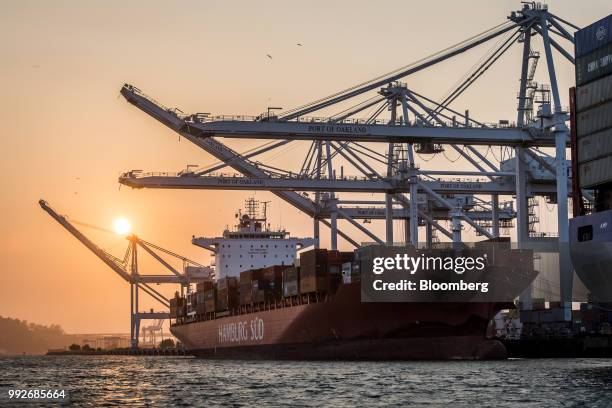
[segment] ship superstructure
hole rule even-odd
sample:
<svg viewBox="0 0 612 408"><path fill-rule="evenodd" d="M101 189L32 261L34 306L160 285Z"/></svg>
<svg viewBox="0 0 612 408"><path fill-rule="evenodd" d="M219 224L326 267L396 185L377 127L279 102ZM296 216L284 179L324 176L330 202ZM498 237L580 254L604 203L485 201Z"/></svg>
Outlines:
<svg viewBox="0 0 612 408"><path fill-rule="evenodd" d="M291 237L289 232L283 229L272 230L267 221L267 202L262 203L250 197L245 203L245 212L239 211L236 215L238 222L234 229L226 228L221 237L194 237L192 243L213 252L215 256L215 274L217 278L239 277L240 272L251 269L263 268L276 265L293 265L296 259L298 250L317 244L317 240L312 238L301 238ZM263 208L260 212L260 204L263 204Z"/></svg>

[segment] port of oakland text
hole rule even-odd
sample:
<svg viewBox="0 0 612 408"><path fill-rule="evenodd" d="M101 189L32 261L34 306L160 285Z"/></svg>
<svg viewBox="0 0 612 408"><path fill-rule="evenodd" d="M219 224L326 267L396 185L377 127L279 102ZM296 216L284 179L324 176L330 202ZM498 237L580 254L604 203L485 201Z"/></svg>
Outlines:
<svg viewBox="0 0 612 408"><path fill-rule="evenodd" d="M263 340L264 336L264 321L260 318L253 318L250 322L244 321L220 324L218 327L218 343L235 343L259 341Z"/></svg>
<svg viewBox="0 0 612 408"><path fill-rule="evenodd" d="M354 125L336 124L338 125L330 124L313 124L307 126L308 132L313 133L343 134L367 134L367 127L363 125Z"/></svg>

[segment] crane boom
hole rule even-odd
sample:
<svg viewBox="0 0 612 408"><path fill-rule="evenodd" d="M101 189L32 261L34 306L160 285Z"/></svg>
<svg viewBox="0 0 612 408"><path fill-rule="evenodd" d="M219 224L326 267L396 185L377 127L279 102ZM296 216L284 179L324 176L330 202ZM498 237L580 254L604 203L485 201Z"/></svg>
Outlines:
<svg viewBox="0 0 612 408"><path fill-rule="evenodd" d="M116 273L129 283L136 283L132 277L125 268L117 263L111 255L95 244L89 239L67 220L64 216L60 215L51 208L46 201L41 199L39 203L42 209L45 211L92 252Z"/></svg>

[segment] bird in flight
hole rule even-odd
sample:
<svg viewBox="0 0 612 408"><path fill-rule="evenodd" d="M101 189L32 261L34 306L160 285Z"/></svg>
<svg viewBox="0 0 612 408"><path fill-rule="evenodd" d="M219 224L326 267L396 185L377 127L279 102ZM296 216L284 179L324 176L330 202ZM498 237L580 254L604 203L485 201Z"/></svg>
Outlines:
<svg viewBox="0 0 612 408"><path fill-rule="evenodd" d="M269 59L272 59L272 56L270 54L266 54Z"/></svg>
<svg viewBox="0 0 612 408"><path fill-rule="evenodd" d="M301 43L297 43L296 45L302 47L303 45Z"/></svg>

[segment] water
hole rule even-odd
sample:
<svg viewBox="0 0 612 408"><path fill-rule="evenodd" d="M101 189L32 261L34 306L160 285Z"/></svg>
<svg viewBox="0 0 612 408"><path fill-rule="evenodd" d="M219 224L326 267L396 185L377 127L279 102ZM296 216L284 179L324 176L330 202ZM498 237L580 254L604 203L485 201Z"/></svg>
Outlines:
<svg viewBox="0 0 612 408"><path fill-rule="evenodd" d="M331 362L214 361L180 357L83 356L26 356L0 359L0 387L5 393L7 387L65 388L70 390L71 403L81 406L112 406L123 402L133 406L293 406L435 406L555 407L612 407L612 359L571 359L515 360L488 362Z"/></svg>

